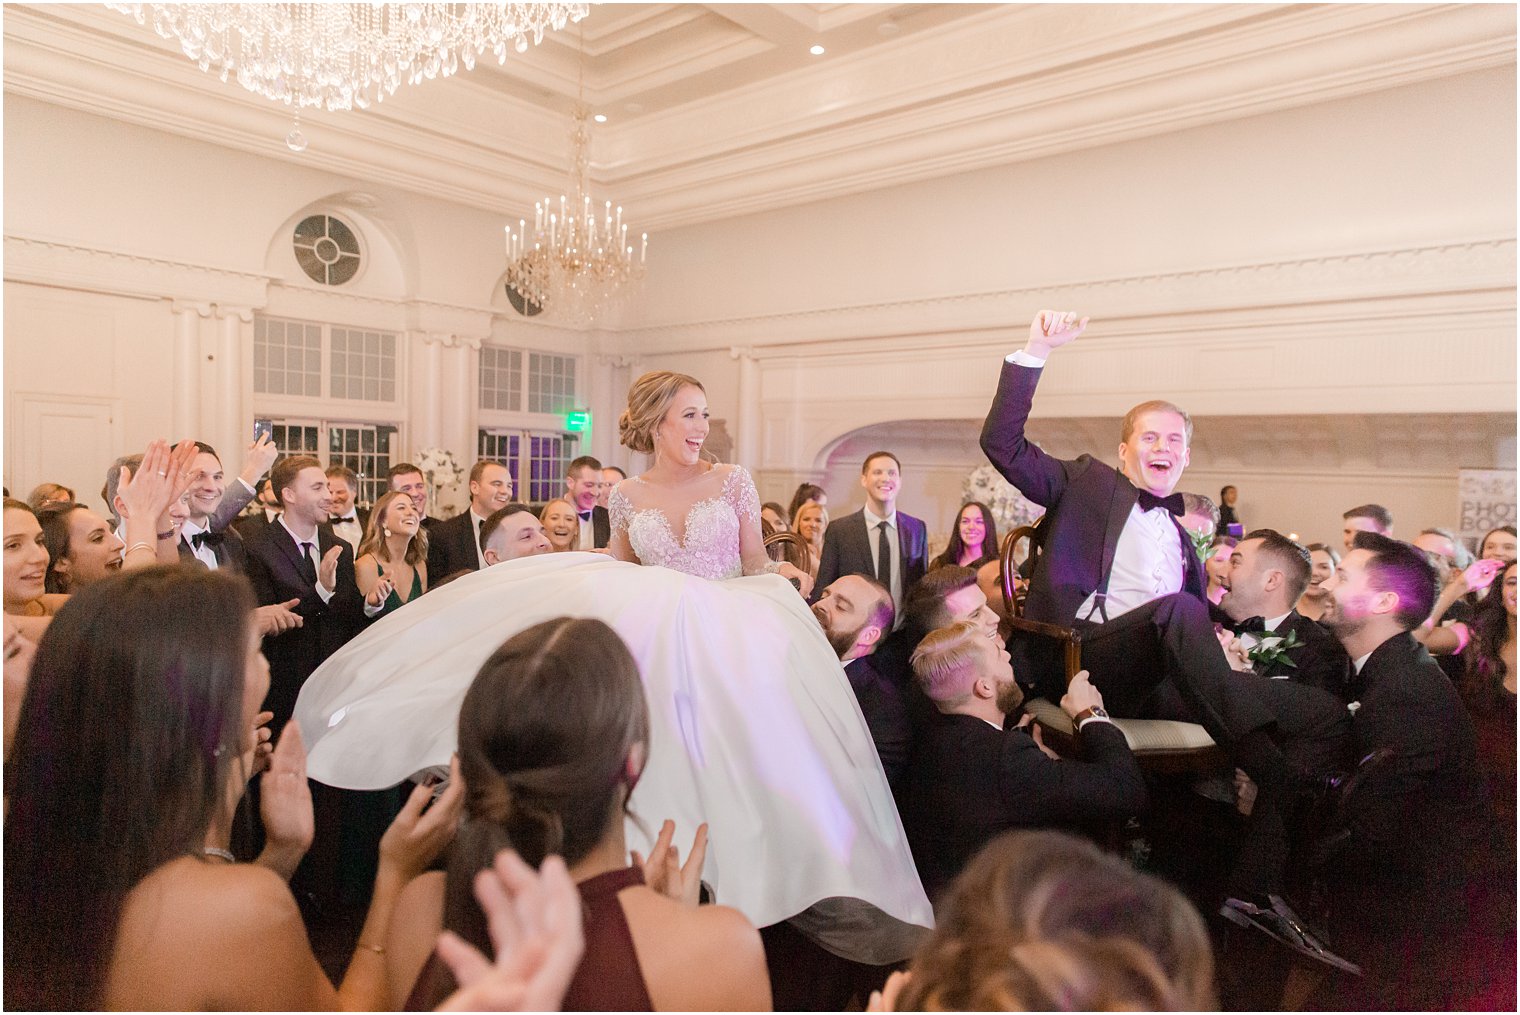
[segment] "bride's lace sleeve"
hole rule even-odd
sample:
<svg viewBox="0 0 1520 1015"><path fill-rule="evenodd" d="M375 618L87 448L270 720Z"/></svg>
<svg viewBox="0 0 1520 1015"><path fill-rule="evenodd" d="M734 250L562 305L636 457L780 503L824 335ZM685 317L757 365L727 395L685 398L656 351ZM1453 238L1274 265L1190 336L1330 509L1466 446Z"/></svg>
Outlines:
<svg viewBox="0 0 1520 1015"><path fill-rule="evenodd" d="M749 474L743 467L736 465L724 485L724 497L732 507L739 522L739 550L745 576L767 573L774 573L780 569L780 563L771 560L765 550L760 523L760 504L757 491Z"/></svg>
<svg viewBox="0 0 1520 1015"><path fill-rule="evenodd" d="M621 489L620 482L610 493L608 499L608 508L610 519L610 534L607 549L610 555L620 560L638 562L638 559L632 548L628 532L633 512L632 505Z"/></svg>

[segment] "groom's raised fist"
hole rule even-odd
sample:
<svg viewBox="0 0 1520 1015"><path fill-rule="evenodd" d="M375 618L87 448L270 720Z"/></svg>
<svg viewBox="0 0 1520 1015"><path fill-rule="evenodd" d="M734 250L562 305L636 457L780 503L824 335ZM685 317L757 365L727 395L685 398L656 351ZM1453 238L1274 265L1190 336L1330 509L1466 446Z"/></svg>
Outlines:
<svg viewBox="0 0 1520 1015"><path fill-rule="evenodd" d="M1035 316L1031 324L1028 342L1025 351L1032 355L1044 359L1050 351L1073 341L1083 333L1089 321L1087 317L1078 318L1076 313L1041 309Z"/></svg>

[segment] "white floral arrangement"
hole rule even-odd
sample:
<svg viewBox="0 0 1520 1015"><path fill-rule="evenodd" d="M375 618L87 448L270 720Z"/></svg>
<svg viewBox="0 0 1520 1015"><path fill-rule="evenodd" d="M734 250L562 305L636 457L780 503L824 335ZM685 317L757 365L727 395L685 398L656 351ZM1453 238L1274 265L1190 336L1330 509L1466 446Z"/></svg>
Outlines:
<svg viewBox="0 0 1520 1015"><path fill-rule="evenodd" d="M999 533L1007 533L1018 527L1030 524L1043 515L1043 510L1026 498L991 465L987 464L979 467L969 474L963 483L962 504L971 501L979 501L991 508Z"/></svg>
<svg viewBox="0 0 1520 1015"><path fill-rule="evenodd" d="M419 449L412 461L418 466L428 484L431 510L448 510L452 505L450 494L467 475L449 449L437 447Z"/></svg>

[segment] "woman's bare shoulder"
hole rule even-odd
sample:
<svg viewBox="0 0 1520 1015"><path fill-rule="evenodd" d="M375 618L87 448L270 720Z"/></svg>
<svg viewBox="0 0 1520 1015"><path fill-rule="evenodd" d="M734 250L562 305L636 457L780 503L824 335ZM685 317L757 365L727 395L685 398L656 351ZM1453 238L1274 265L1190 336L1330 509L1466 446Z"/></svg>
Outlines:
<svg viewBox="0 0 1520 1015"><path fill-rule="evenodd" d="M764 951L758 929L738 910L721 905L687 906L644 887L619 893L641 966L658 1010L686 1010L692 1008L741 1008L766 1010L769 1000ZM707 975L692 979L691 969L706 969ZM763 989L765 1005L759 1002Z"/></svg>

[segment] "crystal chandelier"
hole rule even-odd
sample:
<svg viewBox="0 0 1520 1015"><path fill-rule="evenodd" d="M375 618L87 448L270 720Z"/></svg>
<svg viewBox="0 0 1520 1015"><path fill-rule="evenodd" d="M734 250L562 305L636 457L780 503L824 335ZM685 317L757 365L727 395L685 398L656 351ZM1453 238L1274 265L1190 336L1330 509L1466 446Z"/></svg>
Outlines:
<svg viewBox="0 0 1520 1015"><path fill-rule="evenodd" d="M247 90L299 108L320 107L330 111L363 109L395 92L403 82L411 84L473 68L477 57L490 52L503 64L509 46L520 53L541 41L546 30L558 30L585 17L590 6L584 3L398 3L142 4L106 3L107 8L133 16L139 24L145 23L145 7L151 12L154 30L163 38L175 40L201 70L217 74L224 83L231 77Z"/></svg>
<svg viewBox="0 0 1520 1015"><path fill-rule="evenodd" d="M589 146L588 108L580 101L573 112L571 194L559 196L557 207L551 197L535 203L535 227L530 235L522 219L516 231L506 226L506 285L529 304L542 307L568 323L590 325L603 316L630 286L644 277L648 234L641 234L637 251L629 241L629 225L623 221L622 208L609 200L599 205L591 196L588 188Z"/></svg>

